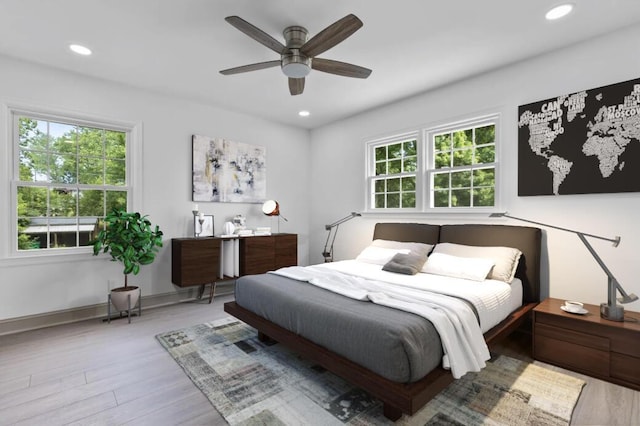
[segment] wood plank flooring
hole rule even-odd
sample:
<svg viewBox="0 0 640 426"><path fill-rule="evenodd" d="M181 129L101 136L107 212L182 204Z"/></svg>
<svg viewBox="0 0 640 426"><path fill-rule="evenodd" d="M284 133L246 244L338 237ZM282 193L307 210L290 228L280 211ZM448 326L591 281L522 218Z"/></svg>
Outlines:
<svg viewBox="0 0 640 426"><path fill-rule="evenodd" d="M208 401L155 339L156 334L224 317L223 303L232 300L232 296L217 296L211 305L201 302L187 303L145 310L141 317L134 317L130 325L125 318L106 324L99 320L86 321L0 337L0 425L226 425L224 421ZM640 425L640 393L629 389L558 368L550 367L584 379L587 383L573 416L572 425ZM496 351L518 358L528 359L530 340L527 336L519 335L505 342Z"/></svg>
<svg viewBox="0 0 640 426"><path fill-rule="evenodd" d="M107 324L98 319L0 337L0 425L56 425L60 424L91 425L153 424L154 426L183 424L204 425L225 425L226 423L170 356L155 339L156 334L224 317L223 302L231 300L233 296L217 296L211 305L205 302L186 303L142 311L142 317L133 317L130 325L126 319L119 319Z"/></svg>

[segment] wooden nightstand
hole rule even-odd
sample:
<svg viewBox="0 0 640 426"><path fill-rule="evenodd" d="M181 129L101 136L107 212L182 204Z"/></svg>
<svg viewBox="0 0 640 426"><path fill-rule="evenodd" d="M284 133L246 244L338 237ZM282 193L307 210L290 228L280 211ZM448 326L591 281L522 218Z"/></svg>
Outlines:
<svg viewBox="0 0 640 426"><path fill-rule="evenodd" d="M640 390L640 313L625 311L625 317L633 319L637 322L617 322L606 320L600 317L599 306L584 304L589 314L581 315L567 313L559 308L564 304L563 300L549 298L539 304L533 311L533 355L536 359L634 389Z"/></svg>

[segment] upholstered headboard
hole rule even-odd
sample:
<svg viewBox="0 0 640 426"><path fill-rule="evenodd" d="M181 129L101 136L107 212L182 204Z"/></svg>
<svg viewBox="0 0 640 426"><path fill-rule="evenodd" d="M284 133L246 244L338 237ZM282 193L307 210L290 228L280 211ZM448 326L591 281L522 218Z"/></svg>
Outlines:
<svg viewBox="0 0 640 426"><path fill-rule="evenodd" d="M420 242L430 244L435 244L439 241L440 225L409 223L376 223L374 230L373 240L378 239L407 242Z"/></svg>
<svg viewBox="0 0 640 426"><path fill-rule="evenodd" d="M412 223L379 223L375 225L373 239L378 239L435 244L439 242L445 242L477 246L501 246L518 248L522 253L515 276L523 282L523 302L539 302L540 296L540 265L541 243L541 230L533 227L502 225L468 224L450 225L439 225Z"/></svg>

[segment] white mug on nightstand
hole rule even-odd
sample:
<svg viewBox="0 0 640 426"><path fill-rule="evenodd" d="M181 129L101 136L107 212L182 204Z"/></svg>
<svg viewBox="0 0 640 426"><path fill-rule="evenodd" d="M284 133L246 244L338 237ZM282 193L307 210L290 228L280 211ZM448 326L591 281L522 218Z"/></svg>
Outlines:
<svg viewBox="0 0 640 426"><path fill-rule="evenodd" d="M564 306L566 310L575 313L577 313L582 311L584 306L583 303L575 301L565 301L565 302Z"/></svg>

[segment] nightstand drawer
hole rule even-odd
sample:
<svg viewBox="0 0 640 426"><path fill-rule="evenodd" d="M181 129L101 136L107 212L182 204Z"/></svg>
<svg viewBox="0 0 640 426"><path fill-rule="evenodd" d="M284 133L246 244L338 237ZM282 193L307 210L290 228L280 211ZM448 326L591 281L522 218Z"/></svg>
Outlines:
<svg viewBox="0 0 640 426"><path fill-rule="evenodd" d="M611 376L625 381L637 384L640 383L640 359L626 355L617 353L611 353Z"/></svg>
<svg viewBox="0 0 640 426"><path fill-rule="evenodd" d="M609 352L589 347L536 334L535 338L534 357L536 359L572 369L594 375L604 377L609 377Z"/></svg>
<svg viewBox="0 0 640 426"><path fill-rule="evenodd" d="M536 323L536 338L539 336L545 336L553 339L575 344L608 352L610 349L610 342L608 338L590 335L585 333L573 331L568 329L555 327L540 323Z"/></svg>
<svg viewBox="0 0 640 426"><path fill-rule="evenodd" d="M609 336L611 344L611 351L631 356L640 359L640 336L637 332L635 333L631 330L624 329L620 330L612 330ZM640 364L637 369L640 370Z"/></svg>

